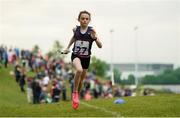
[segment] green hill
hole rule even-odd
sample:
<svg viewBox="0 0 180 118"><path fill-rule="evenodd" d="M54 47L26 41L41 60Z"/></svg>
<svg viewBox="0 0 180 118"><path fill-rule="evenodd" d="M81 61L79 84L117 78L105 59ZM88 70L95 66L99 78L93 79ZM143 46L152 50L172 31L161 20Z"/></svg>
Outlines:
<svg viewBox="0 0 180 118"><path fill-rule="evenodd" d="M140 116L142 117L147 116L151 117L155 116L162 117L167 117L167 116L171 117L173 116L180 117L180 94L162 94L154 96L147 96L127 97L123 97L123 99L127 102L124 104L114 104L113 101L118 98L108 99L95 99L91 101L85 102L87 101L81 101L80 106L78 110L73 110L71 107L71 102L69 101L60 101L59 103L43 104L38 104L34 105L32 104L28 104L26 99L26 95L25 93L21 93L20 89L17 83L15 82L14 77L10 76L10 68L6 69L1 68L0 71L0 116L25 116L54 116L58 117L62 116L77 117L84 117L82 116L91 117L95 116L97 117L101 116L102 117L106 116L110 117L115 116L122 116L126 117L135 116L133 117Z"/></svg>

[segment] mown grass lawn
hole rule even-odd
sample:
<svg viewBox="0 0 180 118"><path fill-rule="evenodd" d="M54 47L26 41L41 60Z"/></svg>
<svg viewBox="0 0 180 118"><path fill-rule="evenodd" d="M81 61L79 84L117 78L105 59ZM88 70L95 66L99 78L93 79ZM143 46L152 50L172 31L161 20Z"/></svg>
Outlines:
<svg viewBox="0 0 180 118"><path fill-rule="evenodd" d="M26 95L25 93L21 93L18 84L15 82L14 77L10 76L9 72L10 72L11 68L5 69L1 68L0 71L0 116L12 116L10 117L17 116L50 116L61 117L65 116L72 117L106 117L120 116L129 117L146 117L144 116L153 117L180 117L180 94L161 94L153 96L148 96L126 97L121 98L127 102L123 104L114 104L113 101L118 98L109 99L95 99L91 101L85 102L87 101L82 101L78 110L73 110L71 107L71 101L60 101L59 103L45 104L38 104L34 105L32 104L28 104L26 99Z"/></svg>

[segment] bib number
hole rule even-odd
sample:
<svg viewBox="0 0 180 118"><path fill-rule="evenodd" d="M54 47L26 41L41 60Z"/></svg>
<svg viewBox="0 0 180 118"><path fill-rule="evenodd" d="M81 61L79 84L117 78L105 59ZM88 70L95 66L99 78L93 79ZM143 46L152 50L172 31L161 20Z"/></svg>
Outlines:
<svg viewBox="0 0 180 118"><path fill-rule="evenodd" d="M89 50L88 52L89 48L89 42L87 41L78 41L80 40L76 41L75 45L75 49L74 52L80 55L81 55L85 56L89 54Z"/></svg>

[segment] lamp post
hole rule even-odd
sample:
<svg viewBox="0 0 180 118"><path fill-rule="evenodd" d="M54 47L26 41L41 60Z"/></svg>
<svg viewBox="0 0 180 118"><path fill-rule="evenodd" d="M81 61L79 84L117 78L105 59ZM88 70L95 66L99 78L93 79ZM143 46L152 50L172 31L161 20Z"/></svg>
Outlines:
<svg viewBox="0 0 180 118"><path fill-rule="evenodd" d="M111 74L111 79L112 85L113 87L115 83L114 80L114 71L113 58L113 34L114 30L112 29L110 30L111 38L111 47L110 56L111 60L110 58L111 64L110 68Z"/></svg>
<svg viewBox="0 0 180 118"><path fill-rule="evenodd" d="M139 74L138 65L139 61L138 63L138 35L137 37L138 33L137 30L138 32L138 26L135 26L134 29L134 38L135 46L134 44L135 48L135 84L137 88L138 84L138 78Z"/></svg>

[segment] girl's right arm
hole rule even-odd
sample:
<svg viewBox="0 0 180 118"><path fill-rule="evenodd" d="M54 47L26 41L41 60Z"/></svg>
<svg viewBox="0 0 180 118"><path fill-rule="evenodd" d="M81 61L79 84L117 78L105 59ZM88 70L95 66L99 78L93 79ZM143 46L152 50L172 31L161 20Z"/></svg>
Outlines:
<svg viewBox="0 0 180 118"><path fill-rule="evenodd" d="M69 53L71 51L69 49L71 46L75 41L74 35L69 42L68 46L67 47L64 51L64 53ZM76 27L72 29L73 33L75 33L77 27Z"/></svg>
<svg viewBox="0 0 180 118"><path fill-rule="evenodd" d="M68 53L69 51L69 49L74 42L75 42L75 38L73 36L69 42L68 46L67 47L64 51L64 53Z"/></svg>

